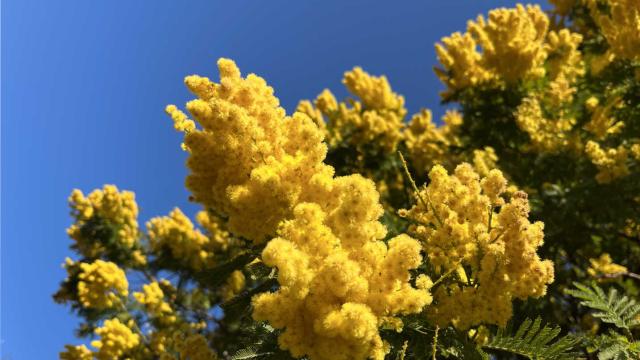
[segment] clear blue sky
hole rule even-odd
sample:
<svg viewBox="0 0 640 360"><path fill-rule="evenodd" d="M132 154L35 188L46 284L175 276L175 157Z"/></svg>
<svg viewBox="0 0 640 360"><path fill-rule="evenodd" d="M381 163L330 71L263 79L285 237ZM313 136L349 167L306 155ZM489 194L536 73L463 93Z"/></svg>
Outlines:
<svg viewBox="0 0 640 360"><path fill-rule="evenodd" d="M378 2L367 0L245 1L107 0L3 0L2 5L2 112L1 157L2 164L1 293L1 359L55 359L65 343L77 343L72 334L77 322L66 307L55 304L50 297L66 274L59 265L70 255L65 229L70 223L66 199L74 186L86 192L108 182L136 192L141 209L140 224L155 215L164 214L177 204L192 213L183 184L185 156L179 146L181 140L162 110L167 103L183 104L189 97L181 82L185 75L195 73L218 79L214 61L221 56L234 58L244 73L254 72L268 79L287 110L292 111L299 99L314 98L325 86L344 96L340 80L343 72L358 64L373 74L386 73L394 89L406 96L410 112L426 106L440 113L438 93L442 87L430 69L436 63L432 43L451 32L464 29L467 20L494 7L512 5L515 1L485 1L469 0Z"/></svg>

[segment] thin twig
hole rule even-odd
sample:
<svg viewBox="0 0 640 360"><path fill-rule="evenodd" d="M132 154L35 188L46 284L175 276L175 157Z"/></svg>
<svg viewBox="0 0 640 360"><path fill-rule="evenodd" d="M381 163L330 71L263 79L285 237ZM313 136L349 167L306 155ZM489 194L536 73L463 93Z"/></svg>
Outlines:
<svg viewBox="0 0 640 360"><path fill-rule="evenodd" d="M454 267L449 270L434 282L433 283L431 286L431 288L435 287L435 285L436 285L442 281L451 274L455 271L460 264L460 262L458 262Z"/></svg>
<svg viewBox="0 0 640 360"><path fill-rule="evenodd" d="M635 279L640 280L640 274L638 274L631 272L616 272L618 273L602 274L595 276L598 278L616 278L622 276L627 276Z"/></svg>
<svg viewBox="0 0 640 360"><path fill-rule="evenodd" d="M423 199L417 186L410 173L405 159L400 151L398 151L399 156L403 165L403 169L409 180L419 201L422 202L423 206L424 206L432 211L439 225L442 227L443 223L436 211L435 208L430 200L429 195L427 191L424 192L427 197L427 202Z"/></svg>
<svg viewBox="0 0 640 360"><path fill-rule="evenodd" d="M435 332L433 340L432 349L432 360L436 360L437 346L438 336L439 326L436 325Z"/></svg>

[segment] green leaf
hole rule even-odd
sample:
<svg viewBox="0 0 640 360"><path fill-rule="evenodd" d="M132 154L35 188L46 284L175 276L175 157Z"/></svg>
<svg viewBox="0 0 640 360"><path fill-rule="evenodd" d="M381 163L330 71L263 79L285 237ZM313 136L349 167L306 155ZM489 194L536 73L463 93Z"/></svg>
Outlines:
<svg viewBox="0 0 640 360"><path fill-rule="evenodd" d="M615 288L610 288L608 295L597 284L592 284L590 287L579 283L574 283L575 289L566 290L566 293L578 299L582 300L580 304L595 310L594 317L598 318L604 322L613 324L619 328L628 330L632 328L640 325L640 304L626 295L620 296Z"/></svg>
<svg viewBox="0 0 640 360"><path fill-rule="evenodd" d="M259 349L255 346L251 346L246 348L238 350L235 354L231 356L230 360L237 360L256 359L267 356L271 353L258 353Z"/></svg>
<svg viewBox="0 0 640 360"><path fill-rule="evenodd" d="M253 288L242 292L222 305L225 318L228 321L238 319L243 316L250 315L251 298L256 294L269 291L271 288L277 285L277 280L272 278L267 280Z"/></svg>
<svg viewBox="0 0 640 360"><path fill-rule="evenodd" d="M570 352L581 339L568 335L557 339L561 329L557 327L542 326L542 322L539 317L533 321L530 319L525 320L520 326L514 335L505 334L503 330L499 329L497 333L487 344L483 345L483 348L508 352L524 356L530 359L541 360L565 360L576 359L579 353Z"/></svg>
<svg viewBox="0 0 640 360"><path fill-rule="evenodd" d="M630 342L623 336L612 331L611 330L608 334L602 335L595 339L594 344L599 351L597 355L599 360L619 360L636 359L640 358L640 344L637 342Z"/></svg>

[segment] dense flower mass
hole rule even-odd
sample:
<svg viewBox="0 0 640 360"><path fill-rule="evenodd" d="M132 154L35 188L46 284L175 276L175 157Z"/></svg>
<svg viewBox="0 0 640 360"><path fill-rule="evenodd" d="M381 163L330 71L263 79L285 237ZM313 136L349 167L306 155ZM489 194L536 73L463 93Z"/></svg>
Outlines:
<svg viewBox="0 0 640 360"><path fill-rule="evenodd" d="M151 250L157 254L161 254L165 251L169 251L172 257L187 264L194 269L199 270L213 265L213 254L216 247L212 240L199 230L194 228L194 225L188 217L179 209L175 208L168 217L159 217L151 219L148 223L147 226ZM205 222L210 218L201 216ZM214 235L218 235L217 230Z"/></svg>
<svg viewBox="0 0 640 360"><path fill-rule="evenodd" d="M544 43L549 24L548 18L542 11L539 6L529 6L517 5L516 9L497 9L490 12L487 21L481 16L474 22L469 20L467 34L456 33L442 39L442 44L436 44L436 51L440 62L443 68L436 68L437 74L450 90L455 90L477 85L492 80L499 80L511 83L529 77L540 77L544 75L544 61L546 57L546 49Z"/></svg>
<svg viewBox="0 0 640 360"><path fill-rule="evenodd" d="M544 41L548 27L548 19L539 6L525 6L518 4L515 9L498 9L490 12L487 21L480 15L475 22L469 21L468 30L482 49L482 66L491 73L497 75L505 81L511 83L526 77L539 77L544 74L543 63L546 56L544 45Z"/></svg>
<svg viewBox="0 0 640 360"><path fill-rule="evenodd" d="M95 330L95 334L101 338L91 342L91 345L97 349L95 356L97 360L110 360L122 358L126 353L136 347L140 342L140 336L132 331L129 327L116 318L105 321L103 326Z"/></svg>
<svg viewBox="0 0 640 360"><path fill-rule="evenodd" d="M60 360L93 360L93 352L84 345L75 346L69 345L65 345L65 351L60 353Z"/></svg>
<svg viewBox="0 0 640 360"><path fill-rule="evenodd" d="M278 267L280 288L277 292L260 294L253 299L254 310L253 317L257 320L268 320L273 327L285 329L279 340L280 345L296 357L306 355L313 359L383 359L386 351L377 329L385 317L419 312L432 301L428 290L414 289L408 282L410 275L408 271L421 264L420 243L404 234L390 240L388 246L379 240L384 234L384 228L376 221L381 212L377 200L377 195L371 183L357 177L348 177L337 180L338 201L334 215L328 215L316 204L304 203L296 206L294 219L283 222L279 232L279 237L269 242L263 253L265 264Z"/></svg>
<svg viewBox="0 0 640 360"><path fill-rule="evenodd" d="M150 315L164 322L171 323L175 322L176 318L170 305L164 299L165 295L158 282L153 282L149 284L144 284L141 292L134 292L133 296L138 302L144 306ZM165 279L166 286L170 286Z"/></svg>
<svg viewBox="0 0 640 360"><path fill-rule="evenodd" d="M394 92L385 76L377 77L369 74L359 67L355 67L352 71L345 72L343 83L350 92L360 100L348 99L339 103L329 90L325 89L315 100L315 109L309 101L304 101L299 104L298 110L308 115L323 128L326 120L327 141L332 147L342 142L358 147L369 146L377 146L386 151L394 151L402 136L403 120L407 111L404 106L404 98Z"/></svg>
<svg viewBox="0 0 640 360"><path fill-rule="evenodd" d="M609 44L611 50L615 55L632 60L640 60L640 3L635 0L586 0L591 11L592 17L599 27Z"/></svg>
<svg viewBox="0 0 640 360"><path fill-rule="evenodd" d="M81 272L78 276L77 292L79 301L84 307L101 309L110 308L115 306L121 304L121 298L128 296L128 283L125 272L114 263L97 260L92 263L80 263Z"/></svg>
<svg viewBox="0 0 640 360"><path fill-rule="evenodd" d="M595 277L603 277L621 274L621 273L625 273L629 270L624 266L614 263L609 253L603 253L600 257L591 259L589 260L591 265L587 270L589 275Z"/></svg>
<svg viewBox="0 0 640 360"><path fill-rule="evenodd" d="M133 192L125 191L120 192L115 185L106 185L100 190L94 190L86 198L80 190L74 190L69 198L69 202L76 222L67 229L68 235L75 240L78 251L86 257L96 257L103 253L105 247L109 244L101 244L94 241L83 229L87 224L102 221L114 229L113 240L117 245L126 249L131 249L135 247L139 237L137 217L138 209Z"/></svg>
<svg viewBox="0 0 640 360"><path fill-rule="evenodd" d="M187 108L202 128L185 130L185 144L190 154L187 164L192 171L187 180L187 186L192 192L195 200L228 216L229 231L257 242L262 242L275 233L278 223L291 215L293 206L301 200L312 198L316 187L324 187L321 179L331 175L332 169L322 163L327 148L322 142L322 134L308 116L298 112L287 118L272 90L261 77L251 74L242 79L239 70L231 60L222 59L218 62L221 78L219 85L202 77L190 76L185 79L185 83L198 98L188 103ZM186 117L173 106L168 106L167 110L177 124L184 124Z"/></svg>
<svg viewBox="0 0 640 360"><path fill-rule="evenodd" d="M597 168L596 180L601 183L609 183L618 178L626 176L630 174L627 163L629 156L626 146L621 145L616 148L603 149L600 144L594 141L590 141L586 144L585 151L586 155Z"/></svg>
<svg viewBox="0 0 640 360"><path fill-rule="evenodd" d="M456 271L459 281L438 287L434 294L434 303L429 310L430 315L441 327L450 323L462 330L481 324L496 324L504 327L512 314L512 300L516 298L539 297L545 294L547 285L553 281L553 263L539 259L536 252L543 239L543 224L539 222L531 224L528 219L529 207L526 194L517 191L507 203L501 196L506 190L507 182L500 171L492 170L482 180L469 164L461 164L451 176L440 166L435 166L429 174L430 184L416 195L419 201L412 209L400 213L416 223L409 229L422 243L430 263L438 273L445 274Z"/></svg>
<svg viewBox="0 0 640 360"><path fill-rule="evenodd" d="M195 98L186 104L187 115L172 104L165 108L183 139L189 173L186 182L192 200L202 206L193 221L177 208L138 227L138 208L133 193L108 185L85 196L76 189L69 198L73 223L68 231L77 260L66 259L66 277L53 299L69 305L82 321L76 333L93 339L92 347L67 345L59 357L64 360L117 359L203 360L269 358L323 360L406 359L502 356L507 352L538 359L556 350L559 358L638 358L638 328L592 311L623 312L638 290L640 260L640 105L639 11L634 0L550 0L556 7L544 13L537 4L496 9L467 23L466 32L445 37L435 48L441 66L435 71L446 87L441 99L448 110L438 123L427 108L406 119L405 98L392 90L387 77L370 75L358 66L345 73L342 81L350 96L339 100L326 88L313 100L300 101L294 113L288 116L270 86L256 74L243 76L233 60L219 59L220 82L192 74L184 82ZM577 294L588 281L606 304ZM581 342L547 338L568 331L584 335ZM539 316L563 329L552 329L532 319ZM512 334L505 324L523 325Z"/></svg>
<svg viewBox="0 0 640 360"><path fill-rule="evenodd" d="M549 152L556 152L564 149L570 144L570 137L569 133L575 124L575 119L571 118L564 118L550 119L546 118L538 98L525 98L517 109L516 114L516 123L520 129L529 135L533 147L539 150Z"/></svg>
<svg viewBox="0 0 640 360"><path fill-rule="evenodd" d="M179 360L183 359L196 360L214 360L218 359L216 354L208 345L206 338L199 334L191 334L187 336L177 334L172 337L173 348L176 350L173 352L161 352L160 360Z"/></svg>
<svg viewBox="0 0 640 360"><path fill-rule="evenodd" d="M405 141L409 156L415 169L421 174L426 174L433 165L439 164L450 167L456 160L447 149L451 146L455 146L460 144L460 140L457 135L457 131L462 124L462 118L460 113L456 111L448 111L442 118L443 125L437 126L432 119L431 111L424 109L412 117L404 133Z"/></svg>
<svg viewBox="0 0 640 360"><path fill-rule="evenodd" d="M246 282L246 278L242 271L238 270L234 270L231 274L227 280L224 287L222 289L222 298L226 301L231 299L238 294L245 288Z"/></svg>

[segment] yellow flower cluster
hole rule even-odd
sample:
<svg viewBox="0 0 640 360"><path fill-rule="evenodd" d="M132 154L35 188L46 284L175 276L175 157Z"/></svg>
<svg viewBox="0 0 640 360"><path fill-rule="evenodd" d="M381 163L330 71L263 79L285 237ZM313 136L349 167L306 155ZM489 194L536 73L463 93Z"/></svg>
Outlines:
<svg viewBox="0 0 640 360"><path fill-rule="evenodd" d="M623 232L627 237L634 238L634 237L640 240L640 224L639 220L627 219L626 218L624 229L623 227ZM639 203L640 201L637 197L634 202ZM638 160L640 160L640 156L638 156Z"/></svg>
<svg viewBox="0 0 640 360"><path fill-rule="evenodd" d="M309 117L301 113L296 113L291 117L286 116L271 88L262 78L251 73L244 79L233 61L221 58L218 62L221 79L219 85L199 76L190 76L185 79L186 85L198 98L189 102L186 107L201 127L185 133L185 143L190 154L187 164L191 171L187 179L187 186L191 191L195 200L214 210L228 216L228 228L232 233L257 242L264 241L274 234L280 221L291 216L293 208L302 198L312 199L317 192L315 188L325 186L321 182L333 174L333 169L322 163L327 150L321 133ZM172 105L166 108L174 119L182 119L183 115Z"/></svg>
<svg viewBox="0 0 640 360"><path fill-rule="evenodd" d="M619 98L613 99L603 106L598 106L597 98L591 98L587 100L595 99L596 101L594 105L594 100L588 107L592 112L590 120L585 126L584 128L595 136L599 141L611 135L619 133L625 125L623 121L618 121L611 113L612 108L620 106L621 102Z"/></svg>
<svg viewBox="0 0 640 360"><path fill-rule="evenodd" d="M157 254L161 254L165 249L169 251L172 258L185 263L194 270L201 270L213 265L213 258L215 245L210 238L203 234L200 230L196 229L190 219L178 208L174 208L167 217L157 217L150 220L147 225L150 246L152 251ZM209 217L205 217L201 214L200 218L210 226L213 226Z"/></svg>
<svg viewBox="0 0 640 360"><path fill-rule="evenodd" d="M561 76L565 76L571 81L584 74L584 65L581 52L578 49L583 39L581 34L573 33L567 29L562 29L558 31L551 31L547 34L546 43L548 74L551 79L556 79Z"/></svg>
<svg viewBox="0 0 640 360"><path fill-rule="evenodd" d="M346 359L383 358L386 350L378 331L380 323L395 315L419 312L432 299L428 291L411 287L409 271L421 263L420 244L406 235L390 240L388 247L381 240L387 232L378 219L384 213L374 183L358 175L333 178L333 168L323 163L326 152L322 131L307 115L300 113L287 117L263 79L251 74L243 79L233 61L223 59L218 62L222 80L218 85L200 77L187 77L187 85L200 98L188 103L187 107L203 129L194 129L185 134L185 142L190 152L188 164L192 172L186 182L197 200L229 215L229 230L259 243L277 234L277 238L269 241L261 256L266 265L278 268L279 291L259 294L253 300L255 320L267 320L272 326L284 330L279 339L280 346L296 356L306 355L313 359L334 359L337 353ZM355 69L345 80L348 87L362 98L365 107L381 101L387 106L400 107L404 100L390 92L386 80L372 78ZM316 103L319 109L339 107L334 98L326 93Z"/></svg>
<svg viewBox="0 0 640 360"><path fill-rule="evenodd" d="M234 270L230 275L222 289L222 297L225 302L229 300L241 292L245 288L246 282L246 278L241 270Z"/></svg>
<svg viewBox="0 0 640 360"><path fill-rule="evenodd" d="M547 36L547 41L545 45L548 56L547 63L549 81L541 92L534 92L524 99L518 107L515 114L516 123L520 129L528 134L530 139L532 148L539 151L552 153L565 150L570 146L577 146L573 132L576 121L569 110L571 106L576 89L574 85L576 79L584 74L584 64L578 47L583 39L581 35L563 29L558 32L550 31Z"/></svg>
<svg viewBox="0 0 640 360"><path fill-rule="evenodd" d="M549 20L539 6L523 6L519 4L515 9L497 9L490 11L487 21L480 15L475 22L469 20L466 34L456 33L442 39L442 44L436 44L436 53L443 68L436 68L437 75L447 86L452 91L472 86L491 80L501 80L507 83L513 83L526 78L536 78L545 75L544 64L547 54L545 43Z"/></svg>
<svg viewBox="0 0 640 360"><path fill-rule="evenodd" d="M372 76L365 72L359 67L355 67L352 71L346 72L343 81L344 84L350 92L360 98L366 108L375 109L385 109L398 110L404 108L404 98L394 93L391 88L385 76L376 77Z"/></svg>
<svg viewBox="0 0 640 360"><path fill-rule="evenodd" d="M209 346L207 340L203 335L197 334L193 334L185 336L178 333L176 333L173 338L173 348L176 350L178 357L175 356L167 352L162 353L159 360L176 360L180 359L199 360L214 360L218 359L217 355Z"/></svg>
<svg viewBox="0 0 640 360"><path fill-rule="evenodd" d="M69 203L76 222L67 229L68 235L76 241L76 245L81 254L88 257L96 257L101 253L100 245L93 239L85 237L80 229L89 221L96 218L105 221L116 230L116 240L123 248L132 249L137 242L139 237L137 217L138 209L133 192L125 191L119 192L115 185L105 185L102 190L94 190L86 198L80 190L74 189L69 199Z"/></svg>
<svg viewBox="0 0 640 360"><path fill-rule="evenodd" d="M613 262L610 255L608 253L604 253L598 258L590 259L589 261L591 265L587 270L587 273L591 276L596 277L610 275L614 275L622 273L625 273L629 270L624 266L620 265Z"/></svg>
<svg viewBox="0 0 640 360"><path fill-rule="evenodd" d="M627 162L629 159L629 150L623 145L621 145L616 148L607 148L603 149L598 142L592 141L588 141L585 147L585 154L597 168L598 172L595 177L598 182L603 184L610 183L619 178L624 177L630 174Z"/></svg>
<svg viewBox="0 0 640 360"><path fill-rule="evenodd" d="M65 351L61 352L59 355L60 360L93 360L93 352L88 349L85 345L74 346L70 345L65 345Z"/></svg>
<svg viewBox="0 0 640 360"><path fill-rule="evenodd" d="M575 124L575 119L570 117L568 118L561 117L557 119L550 119L546 118L541 107L540 101L536 97L524 98L517 109L515 115L516 123L520 129L528 134L533 148L540 151L549 152L557 152L565 149L571 142L571 134L570 132Z"/></svg>
<svg viewBox="0 0 640 360"><path fill-rule="evenodd" d="M563 110L563 105L569 103L573 100L573 95L576 91L574 84L576 79L584 75L585 69L582 54L578 49L582 41L582 35L570 32L568 29L562 29L558 31L550 31L547 36L546 43L547 59L546 63L548 70L549 83L545 91L544 98L550 108L554 109Z"/></svg>
<svg viewBox="0 0 640 360"><path fill-rule="evenodd" d="M196 220L205 231L215 249L219 249L223 251L228 248L230 240L230 235L225 229L224 221L218 216L207 211L201 211L196 214Z"/></svg>
<svg viewBox="0 0 640 360"><path fill-rule="evenodd" d="M498 9L490 11L487 22L482 16L478 17L476 22L469 22L468 31L474 36L482 50L482 64L488 71L499 76L508 83L512 83L527 77L539 77L544 75L543 61L547 57L543 46L549 22L547 17L539 6L523 6L518 4L515 9Z"/></svg>
<svg viewBox="0 0 640 360"><path fill-rule="evenodd" d="M433 165L438 164L449 167L458 161L451 154L448 147L460 145L460 141L457 135L457 131L462 124L463 120L462 115L456 111L449 111L442 117L443 125L437 126L432 120L432 116L431 111L424 109L412 117L406 129L403 134L409 157L415 169L421 174L425 174Z"/></svg>
<svg viewBox="0 0 640 360"><path fill-rule="evenodd" d="M474 170L482 177L488 176L491 170L497 168L498 157L492 147L485 147L482 149L477 149L473 151L473 157L472 162Z"/></svg>
<svg viewBox="0 0 640 360"><path fill-rule="evenodd" d="M592 17L600 29L609 44L611 52L617 56L631 60L640 60L640 3L636 0L606 0L602 1L594 0L587 1ZM598 4L607 6L607 11L601 11L603 7Z"/></svg>
<svg viewBox="0 0 640 360"><path fill-rule="evenodd" d="M438 60L444 69L436 67L434 69L439 79L446 85L449 90L442 95L446 95L453 91L462 89L481 84L493 79L493 75L482 65L482 56L477 50L478 44L471 34L467 32L463 34L456 32L449 36L442 39L442 44L438 43L435 46Z"/></svg>
<svg viewBox="0 0 640 360"><path fill-rule="evenodd" d="M430 315L437 324L444 326L450 323L462 330L481 324L495 324L504 326L511 316L513 298L539 297L545 294L547 285L553 281L554 274L552 261L540 259L536 252L543 240L543 226L541 222L531 223L527 220L529 209L527 194L516 191L507 203L501 196L505 191L507 183L501 172L493 169L482 180L469 164L463 163L456 168L454 174L449 175L443 167L437 165L429 172L430 184L416 194L419 201L411 210L404 210L399 213L412 220L411 232L422 241L430 263L437 272L449 276L455 272L457 280L438 287L434 294L434 303L429 309Z"/></svg>
<svg viewBox="0 0 640 360"><path fill-rule="evenodd" d="M143 305L148 313L152 316L158 319L163 323L169 324L175 322L176 318L170 305L170 304L163 300L165 295L158 282L154 281L149 284L144 284L143 287L142 292L134 292L133 296L139 303Z"/></svg>
<svg viewBox="0 0 640 360"><path fill-rule="evenodd" d="M80 263L80 267L81 271L78 276L77 294L79 302L86 308L105 309L111 308L118 304L121 297L126 297L128 294L128 283L125 272L114 263L101 260L97 260L92 263Z"/></svg>
<svg viewBox="0 0 640 360"><path fill-rule="evenodd" d="M365 72L360 67L356 67L351 71L346 72L343 79L343 83L351 94L355 95L360 101L350 99L346 102L338 102L330 91L326 88L315 100L315 109L309 101L302 101L298 107L298 111L305 113L323 128L326 117L328 142L332 145L336 145L344 141L348 141L350 145L360 146L364 145L377 144L384 150L393 151L402 137L403 120L407 112L404 106L404 98L393 92L388 81L385 76L375 77Z"/></svg>
<svg viewBox="0 0 640 360"><path fill-rule="evenodd" d="M136 347L140 344L140 336L132 331L129 327L116 318L113 319L105 320L103 326L95 330L95 334L100 336L100 340L91 341L91 345L97 349L95 356L97 360L106 360L121 359L128 352Z"/></svg>
<svg viewBox="0 0 640 360"><path fill-rule="evenodd" d="M377 220L382 212L373 183L358 176L336 178L333 211L325 212L318 204L302 203L295 208L295 217L282 223L276 238L267 244L262 257L265 264L277 267L280 288L277 292L259 294L253 298L254 320L268 320L273 327L284 330L279 339L280 347L289 350L294 357L307 356L311 359L383 359L387 349L379 335L378 326L393 315L417 313L432 300L428 290L413 288L409 283L409 270L415 268L421 263L420 244L405 234L389 240L388 247L381 240L386 230Z"/></svg>

